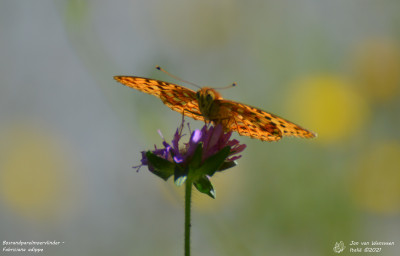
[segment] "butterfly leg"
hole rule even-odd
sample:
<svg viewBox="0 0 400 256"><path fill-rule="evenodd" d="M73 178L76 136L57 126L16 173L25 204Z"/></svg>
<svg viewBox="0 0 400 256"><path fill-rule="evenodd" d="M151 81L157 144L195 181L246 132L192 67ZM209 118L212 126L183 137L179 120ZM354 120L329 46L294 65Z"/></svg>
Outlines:
<svg viewBox="0 0 400 256"><path fill-rule="evenodd" d="M205 120L202 114L197 113L186 109L183 109L182 114L182 127L183 129L184 117L185 115L193 118L198 120L202 120L207 124L211 121L207 120ZM189 122L188 124L189 129L190 131ZM202 117L200 118L195 118L197 117ZM186 114L189 113L191 114Z"/></svg>
<svg viewBox="0 0 400 256"><path fill-rule="evenodd" d="M183 110L182 115L182 119L181 124L179 128L179 134L183 134L182 133L184 126L184 119L185 115Z"/></svg>

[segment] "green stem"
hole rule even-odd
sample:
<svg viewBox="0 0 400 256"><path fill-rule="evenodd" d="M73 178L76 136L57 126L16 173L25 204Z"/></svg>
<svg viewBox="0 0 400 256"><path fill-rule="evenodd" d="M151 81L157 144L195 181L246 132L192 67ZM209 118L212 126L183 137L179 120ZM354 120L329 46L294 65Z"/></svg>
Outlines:
<svg viewBox="0 0 400 256"><path fill-rule="evenodd" d="M189 179L186 180L185 197L185 232L184 237L185 235L184 255L186 256L190 256L190 238L191 218L191 201L192 185L192 181Z"/></svg>

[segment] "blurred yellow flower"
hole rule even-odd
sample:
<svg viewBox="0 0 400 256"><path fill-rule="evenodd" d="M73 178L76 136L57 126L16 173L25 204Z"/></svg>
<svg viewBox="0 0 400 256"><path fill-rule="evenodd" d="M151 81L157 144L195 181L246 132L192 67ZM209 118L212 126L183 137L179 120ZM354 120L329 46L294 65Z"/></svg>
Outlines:
<svg viewBox="0 0 400 256"><path fill-rule="evenodd" d="M47 218L53 215L61 206L65 205L64 189L66 184L65 174L69 164L63 151L57 143L57 138L26 122L12 125L1 133L2 144L0 147L1 158L0 165L0 196L5 204L12 210L26 217L43 218Z"/></svg>
<svg viewBox="0 0 400 256"><path fill-rule="evenodd" d="M354 70L357 82L359 86L362 86L361 91L365 93L372 100L380 102L393 99L399 91L400 85L400 43L389 39L378 39L374 40L363 41L355 51L354 62Z"/></svg>
<svg viewBox="0 0 400 256"><path fill-rule="evenodd" d="M354 176L351 183L351 192L356 203L362 208L369 211L377 213L387 213L385 214L398 213L400 209L400 144L396 142L389 142L376 145L373 146L370 151L363 155L357 162Z"/></svg>
<svg viewBox="0 0 400 256"><path fill-rule="evenodd" d="M288 105L292 118L308 129L312 130L318 134L318 141L323 142L331 142L347 138L352 135L360 129L368 116L369 112L366 103L362 97L353 90L353 86L343 78L328 75L324 76L317 76L298 81L294 83L294 88L288 98Z"/></svg>

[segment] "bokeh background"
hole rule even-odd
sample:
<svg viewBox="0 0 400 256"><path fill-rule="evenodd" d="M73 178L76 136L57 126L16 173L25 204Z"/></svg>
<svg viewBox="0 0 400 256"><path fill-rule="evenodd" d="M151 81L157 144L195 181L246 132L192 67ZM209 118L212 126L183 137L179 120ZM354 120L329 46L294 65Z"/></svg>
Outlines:
<svg viewBox="0 0 400 256"><path fill-rule="evenodd" d="M160 100L123 86L112 79L113 75L135 75L177 82L154 68L158 64L177 76L203 86L225 86L235 81L239 86L220 92L227 98L253 105L282 116L318 133L318 138L311 140L287 138L275 143L267 143L235 135L247 148L237 167L213 177L218 197L214 200L202 194L194 194L192 255L333 255L333 244L343 240L347 248L343 255L349 255L350 241L394 241L396 246L383 246L380 255L400 255L400 245L400 2L396 0L313 0L291 1L175 0L57 1L1 0L0 8L0 241L63 241L60 246L45 246L42 255L183 255L183 193L170 182L165 182L143 168L138 173L131 167L140 163L140 151L162 144L157 129L169 140L179 124L181 116L164 106ZM202 122L190 121L193 128L202 127ZM1 251L4 255L28 255Z"/></svg>

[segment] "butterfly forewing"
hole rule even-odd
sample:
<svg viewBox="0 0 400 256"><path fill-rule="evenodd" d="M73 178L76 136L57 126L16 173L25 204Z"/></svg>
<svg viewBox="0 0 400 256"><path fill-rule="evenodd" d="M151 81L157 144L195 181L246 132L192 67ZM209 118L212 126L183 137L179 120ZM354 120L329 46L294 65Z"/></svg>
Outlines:
<svg viewBox="0 0 400 256"><path fill-rule="evenodd" d="M157 80L140 77L128 76L115 76L114 78L119 82L127 86L141 91L155 96L161 99L165 105L173 110L195 119L198 120L204 120L204 119L199 109L195 94L193 90L178 85Z"/></svg>
<svg viewBox="0 0 400 256"><path fill-rule="evenodd" d="M315 137L315 134L291 122L280 117L257 108L244 104L227 100L221 100L219 101L221 112L230 113L230 120L227 124L227 129L236 131L240 134L265 141L277 141L283 136L293 136L307 138Z"/></svg>

